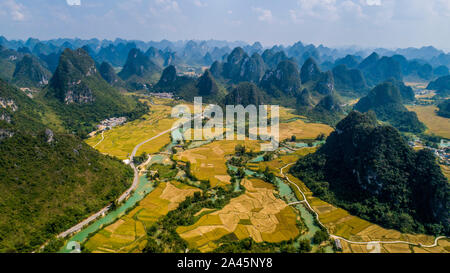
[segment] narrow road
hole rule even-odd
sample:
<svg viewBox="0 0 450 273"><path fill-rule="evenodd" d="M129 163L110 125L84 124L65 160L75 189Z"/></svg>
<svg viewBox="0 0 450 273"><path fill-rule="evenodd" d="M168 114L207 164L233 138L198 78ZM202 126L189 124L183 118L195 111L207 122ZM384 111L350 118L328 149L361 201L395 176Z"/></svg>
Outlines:
<svg viewBox="0 0 450 273"><path fill-rule="evenodd" d="M175 127L162 132L157 135L150 138L136 145L131 154L129 159L130 161L130 166L134 171L134 175L133 182L129 189L126 190L117 200L118 203L120 203L127 199L133 191L137 188L139 181L139 173L138 168L134 165L133 160L137 152L141 146L168 133L178 129L182 125ZM61 233L56 237L60 238L64 238L70 235L79 231L84 227L88 225L95 220L100 217L107 213L110 209L111 205L109 205L102 209L71 228ZM102 131L102 140L104 139Z"/></svg>
<svg viewBox="0 0 450 273"><path fill-rule="evenodd" d="M104 139L104 131L102 131L101 134L102 138L98 143L93 146L93 148L96 148Z"/></svg>
<svg viewBox="0 0 450 273"><path fill-rule="evenodd" d="M320 221L318 213L315 211L309 203L304 193L296 183L292 182L286 174L285 175L283 170L296 163L292 163L287 165L280 169L280 173L291 185L295 186L302 195L304 199L303 201L291 203L287 205L292 205L301 203L305 203L309 209L313 212L316 217L317 222L323 227L324 227L331 238L341 240L351 244L358 244L362 245L377 244L406 244L414 246L418 246L424 248L431 248L437 246L439 240L447 238L446 236L441 236L436 238L434 244L430 245L424 245L420 243L419 244L405 241L378 241L362 242L352 241L336 235L330 233L329 229Z"/></svg>

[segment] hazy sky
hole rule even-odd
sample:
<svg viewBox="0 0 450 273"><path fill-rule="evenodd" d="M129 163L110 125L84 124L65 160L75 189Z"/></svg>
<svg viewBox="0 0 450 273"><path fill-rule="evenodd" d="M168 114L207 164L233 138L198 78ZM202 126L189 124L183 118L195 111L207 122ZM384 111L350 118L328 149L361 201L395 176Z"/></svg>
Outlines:
<svg viewBox="0 0 450 273"><path fill-rule="evenodd" d="M153 40L178 40L199 39L240 40L248 42L261 41L264 45L283 44L291 44L299 40L307 43L322 44L329 46L355 45L373 47L400 47L433 45L446 50L450 50L450 0L0 0L0 34L12 39L33 37L44 39L68 37L111 39L118 37L126 39Z"/></svg>

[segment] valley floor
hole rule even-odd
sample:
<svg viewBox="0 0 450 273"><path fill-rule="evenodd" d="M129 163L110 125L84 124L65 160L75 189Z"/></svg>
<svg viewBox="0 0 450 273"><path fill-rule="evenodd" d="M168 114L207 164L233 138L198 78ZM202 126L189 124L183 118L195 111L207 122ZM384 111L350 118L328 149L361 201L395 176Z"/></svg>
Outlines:
<svg viewBox="0 0 450 273"><path fill-rule="evenodd" d="M320 227L314 219L316 213L319 220L332 235L332 239L317 245L312 244L313 251L333 252L334 239L342 238L340 242L342 252L368 252L377 251L389 253L417 252L450 252L450 243L448 239L439 240L435 247L424 247L420 245L434 245L435 238L425 235L404 234L394 230L389 230L356 217L313 196L312 192L299 180L287 173L289 166L303 156L315 150L313 146L322 144L315 137L321 133L328 135L333 129L325 125L306 123L286 109L282 110L281 140L290 139L292 135L296 135L297 142L284 142L270 161L264 161L261 153L245 163L244 167L246 178L237 180L229 173L239 169L228 164L235 151L235 146L242 144L257 154L260 141L208 141L176 143L167 131L171 125L169 100L153 106L151 112L142 120L137 120L90 138L87 143L104 153L124 159L133 154L133 148L143 140L166 131L167 133L135 149L135 155L139 156L145 153L149 156L138 169L141 182L130 198L133 202L126 201L107 215L68 240L82 243L84 252L138 252L147 251L150 242L167 248L159 249L164 252L174 249L165 240L169 238L161 228L168 219L168 212L182 213L186 208L178 208L183 201L202 191L212 199L221 197L216 186L232 193L232 197L221 208L199 207L188 214L191 222L173 228L175 233L187 243L187 248L205 252L212 252L229 243L251 238L257 243L272 243L271 247L286 247L297 248L302 240L311 240ZM267 170L275 176L273 184L263 181L260 174ZM383 242L404 241L410 243L381 243ZM363 242L376 242L368 244Z"/></svg>

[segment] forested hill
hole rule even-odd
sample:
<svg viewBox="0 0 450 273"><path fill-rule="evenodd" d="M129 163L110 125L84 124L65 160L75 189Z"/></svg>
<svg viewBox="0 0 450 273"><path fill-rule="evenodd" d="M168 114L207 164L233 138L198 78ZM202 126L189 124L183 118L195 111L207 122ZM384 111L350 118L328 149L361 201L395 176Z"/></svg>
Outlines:
<svg viewBox="0 0 450 273"><path fill-rule="evenodd" d="M408 109L402 104L405 99L403 97L398 87L399 83L393 82L386 82L377 86L369 92L367 96L362 98L355 106L354 109L363 112L374 111L379 119L382 121L388 122L398 129L405 132L420 133L425 130L425 125L420 122L416 113L408 111Z"/></svg>
<svg viewBox="0 0 450 273"><path fill-rule="evenodd" d="M450 190L450 184L444 176L432 152L428 150L414 151L394 127L378 125L376 118L373 114L364 114L354 111L338 124L335 131L328 138L325 145L316 152L299 160L291 170L293 174L301 179L313 192L318 197L348 210L353 214L388 228L393 228L406 232L425 232L431 234L449 234Z"/></svg>
<svg viewBox="0 0 450 273"><path fill-rule="evenodd" d="M58 233L69 228L114 200L130 186L133 174L131 169L118 160L100 154L75 136L58 133L47 128L42 121L45 109L38 101L33 101L21 91L0 80L0 252L31 252Z"/></svg>
<svg viewBox="0 0 450 273"><path fill-rule="evenodd" d="M85 136L94 129L94 125L106 118L124 116L130 119L134 119L140 116L146 112L148 108L137 100L129 96L123 95L104 80L98 71L94 62L87 52L82 49L73 50L67 49L61 54L59 64L48 86L40 97L41 102L49 107L63 122L64 128L81 136Z"/></svg>

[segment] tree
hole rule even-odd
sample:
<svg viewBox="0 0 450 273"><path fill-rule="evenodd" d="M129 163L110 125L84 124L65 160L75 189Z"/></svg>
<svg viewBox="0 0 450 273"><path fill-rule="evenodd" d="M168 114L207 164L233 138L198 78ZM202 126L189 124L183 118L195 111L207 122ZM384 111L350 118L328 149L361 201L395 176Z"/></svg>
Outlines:
<svg viewBox="0 0 450 273"><path fill-rule="evenodd" d="M312 249L310 242L311 241L304 239L306 240L301 240L299 243L299 247L298 252L301 253L309 253Z"/></svg>
<svg viewBox="0 0 450 273"><path fill-rule="evenodd" d="M314 234L313 239L314 244L320 244L325 241L328 240L329 236L327 232L323 230L319 230Z"/></svg>
<svg viewBox="0 0 450 273"><path fill-rule="evenodd" d="M267 153L263 156L263 160L267 162L267 161L271 161L273 159L274 155L273 153Z"/></svg>
<svg viewBox="0 0 450 273"><path fill-rule="evenodd" d="M143 251L145 253L162 253L163 251L162 247L152 238L149 237L147 240L147 244Z"/></svg>
<svg viewBox="0 0 450 273"><path fill-rule="evenodd" d="M245 154L246 149L244 145L238 144L235 148L235 152L237 156L241 156Z"/></svg>
<svg viewBox="0 0 450 273"><path fill-rule="evenodd" d="M325 140L326 137L324 133L320 133L316 138L316 140L322 141Z"/></svg>
<svg viewBox="0 0 450 273"><path fill-rule="evenodd" d="M239 168L237 173L237 177L241 179L245 178L245 172L243 168Z"/></svg>

